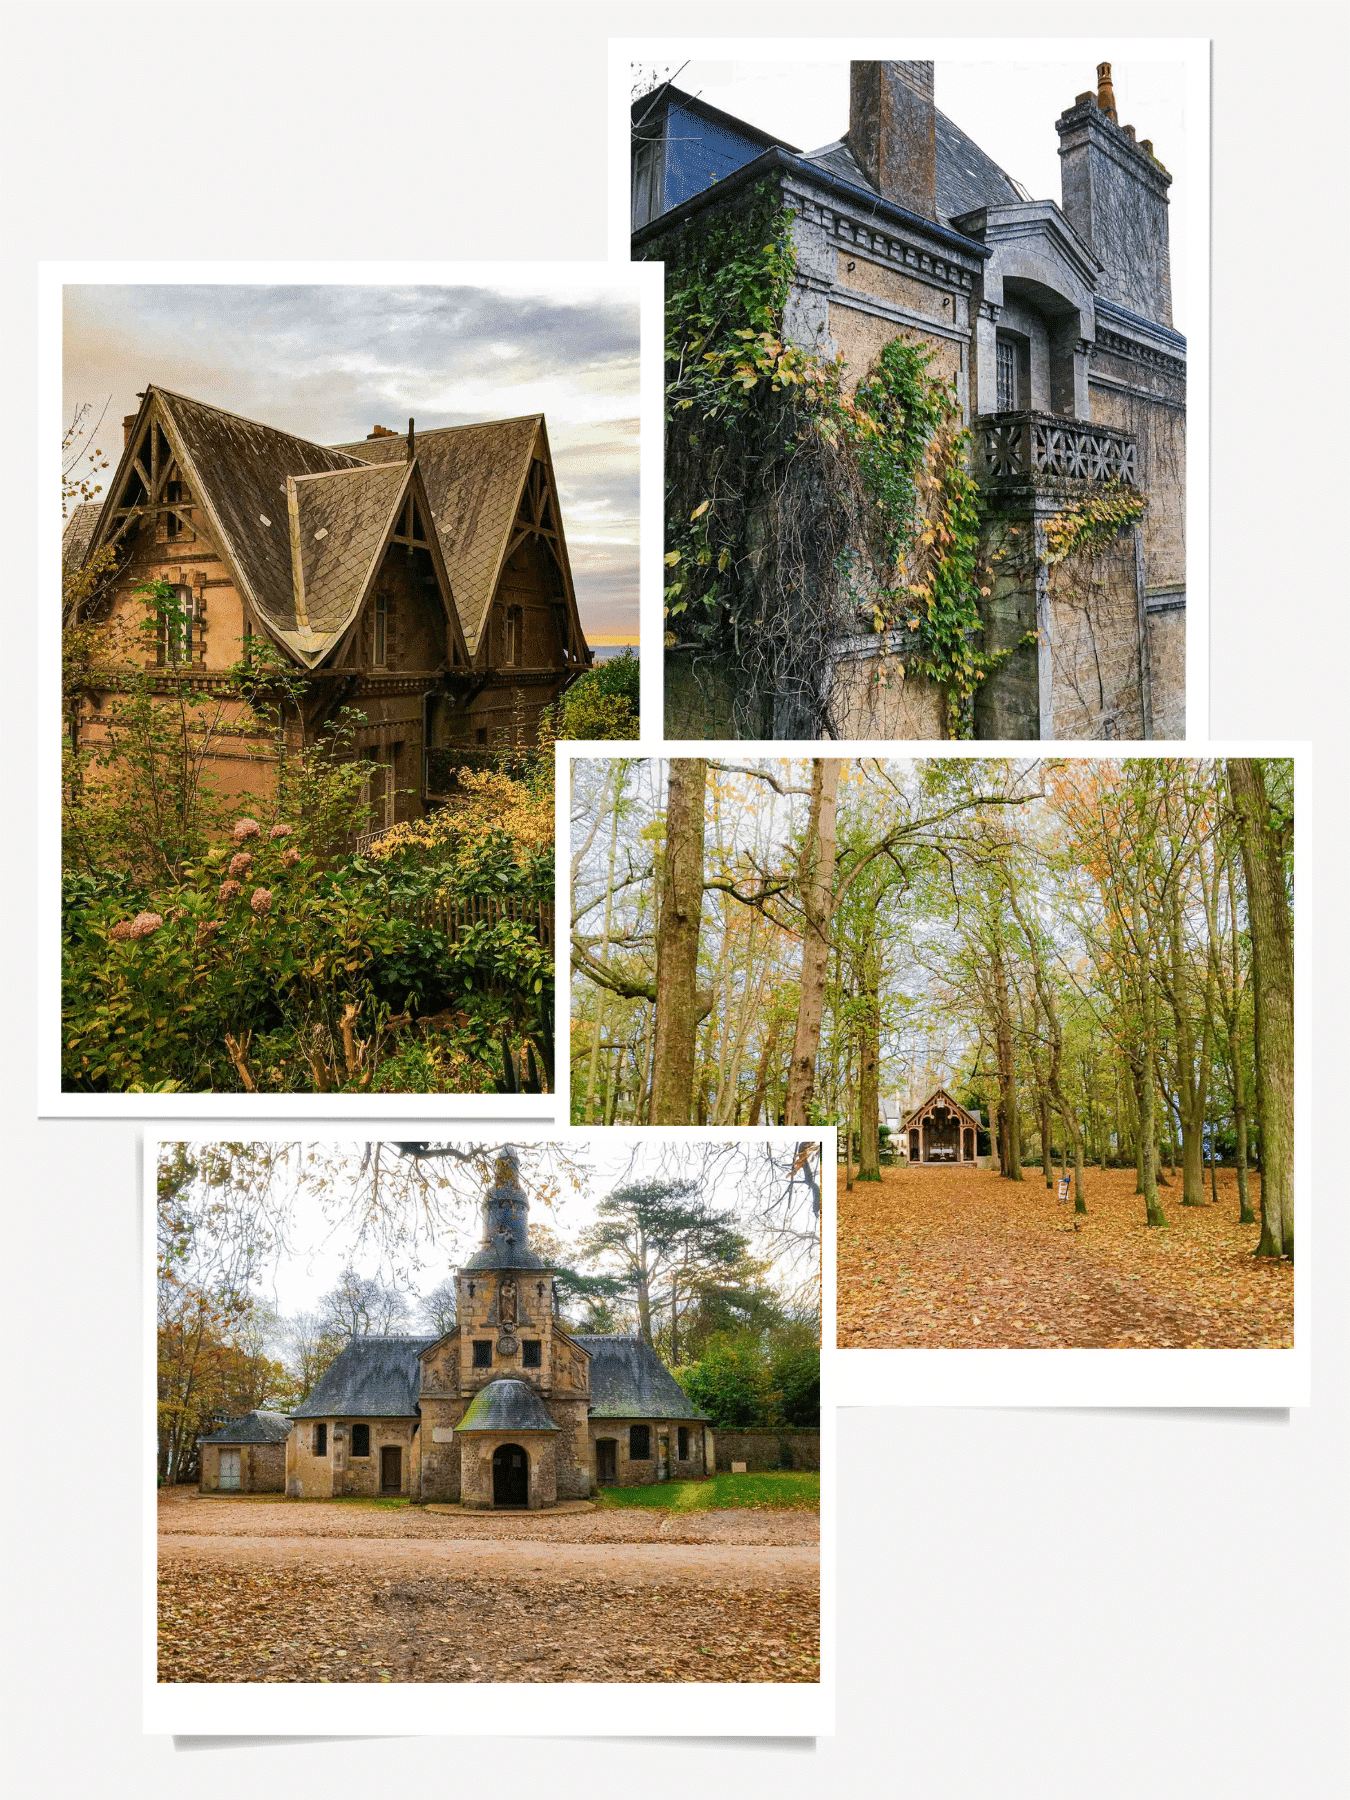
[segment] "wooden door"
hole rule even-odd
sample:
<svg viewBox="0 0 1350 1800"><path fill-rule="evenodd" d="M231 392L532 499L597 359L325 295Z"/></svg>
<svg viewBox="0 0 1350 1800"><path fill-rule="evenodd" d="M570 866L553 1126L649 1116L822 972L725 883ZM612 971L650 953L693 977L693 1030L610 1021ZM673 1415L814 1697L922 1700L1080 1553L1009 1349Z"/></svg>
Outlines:
<svg viewBox="0 0 1350 1800"><path fill-rule="evenodd" d="M493 1484L494 1504L503 1507L528 1507L528 1464L525 1452L519 1445L506 1444L498 1447L493 1456Z"/></svg>
<svg viewBox="0 0 1350 1800"><path fill-rule="evenodd" d="M401 1447L385 1445L381 1449L380 1472L380 1485L382 1494L400 1493L402 1488L401 1457Z"/></svg>
<svg viewBox="0 0 1350 1800"><path fill-rule="evenodd" d="M603 1439L596 1442L596 1477L598 1485L611 1485L617 1483L617 1441L612 1439Z"/></svg>
<svg viewBox="0 0 1350 1800"><path fill-rule="evenodd" d="M237 1490L240 1486L240 1470L241 1456L240 1449L222 1449L219 1453L219 1485L221 1489Z"/></svg>

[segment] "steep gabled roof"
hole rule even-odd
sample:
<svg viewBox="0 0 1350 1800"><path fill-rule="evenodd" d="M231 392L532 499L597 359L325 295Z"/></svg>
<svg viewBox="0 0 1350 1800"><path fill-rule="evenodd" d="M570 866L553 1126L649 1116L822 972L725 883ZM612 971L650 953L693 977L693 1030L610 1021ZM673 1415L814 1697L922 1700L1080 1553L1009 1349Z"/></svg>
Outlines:
<svg viewBox="0 0 1350 1800"><path fill-rule="evenodd" d="M291 1420L278 1412L262 1409L257 1409L240 1417L230 1420L210 1434L197 1439L198 1444L235 1445L259 1445L284 1443L291 1431Z"/></svg>
<svg viewBox="0 0 1350 1800"><path fill-rule="evenodd" d="M415 436L416 459L422 469L432 515L470 655L477 655L500 574L512 544L513 531L534 454L540 454L547 467L557 506L544 419L542 414L422 432ZM389 463L406 455L405 439L392 434L337 447L369 463ZM560 520L555 519L568 601L575 607Z"/></svg>
<svg viewBox="0 0 1350 1800"><path fill-rule="evenodd" d="M310 1396L290 1412L290 1418L415 1417L421 1382L420 1352L439 1340L433 1337L370 1336L352 1338L317 1384Z"/></svg>
<svg viewBox="0 0 1350 1800"><path fill-rule="evenodd" d="M962 1115L972 1123L983 1128L983 1123L979 1113L968 1108L956 1101L945 1087L938 1087L925 1100L905 1114L902 1119L902 1129L907 1128L911 1121L929 1109L936 1101L943 1100L954 1113Z"/></svg>
<svg viewBox="0 0 1350 1800"><path fill-rule="evenodd" d="M617 1418L697 1420L706 1417L693 1403L650 1346L639 1337L585 1335L568 1334L590 1354L591 1418Z"/></svg>
<svg viewBox="0 0 1350 1800"><path fill-rule="evenodd" d="M103 507L101 502L88 502L76 507L67 520L62 537L62 570L65 577L83 565Z"/></svg>

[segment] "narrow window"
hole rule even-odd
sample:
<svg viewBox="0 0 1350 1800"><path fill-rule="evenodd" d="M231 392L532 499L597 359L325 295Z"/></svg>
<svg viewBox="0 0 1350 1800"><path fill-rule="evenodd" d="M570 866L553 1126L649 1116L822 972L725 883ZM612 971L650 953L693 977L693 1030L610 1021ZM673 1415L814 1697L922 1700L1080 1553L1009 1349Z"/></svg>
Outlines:
<svg viewBox="0 0 1350 1800"><path fill-rule="evenodd" d="M630 1426L629 1460L646 1460L650 1458L650 1430L647 1424Z"/></svg>
<svg viewBox="0 0 1350 1800"><path fill-rule="evenodd" d="M486 727L479 727L476 731L476 745L486 747L488 742L488 732Z"/></svg>
<svg viewBox="0 0 1350 1800"><path fill-rule="evenodd" d="M541 1342L537 1340L524 1340L522 1346L522 1366L529 1368L541 1368Z"/></svg>
<svg viewBox="0 0 1350 1800"><path fill-rule="evenodd" d="M323 1457L327 1455L327 1423L319 1423L314 1426L314 1456Z"/></svg>
<svg viewBox="0 0 1350 1800"><path fill-rule="evenodd" d="M373 662L376 667L385 667L387 660L388 597L383 593L376 593L374 605L374 639Z"/></svg>
<svg viewBox="0 0 1350 1800"><path fill-rule="evenodd" d="M166 538L171 539L178 537L183 529L182 522L178 515L170 510L165 515ZM183 501L183 484L178 481L171 481L166 484L165 493L166 501L170 506Z"/></svg>
<svg viewBox="0 0 1350 1800"><path fill-rule="evenodd" d="M996 344L997 388L997 408L999 412L1016 410L1017 403L1016 388L1016 354L1014 345L1010 341L999 339Z"/></svg>
<svg viewBox="0 0 1350 1800"><path fill-rule="evenodd" d="M192 660L193 595L190 586L180 585L172 588L172 599L159 615L159 641L156 661L158 665L188 663Z"/></svg>
<svg viewBox="0 0 1350 1800"><path fill-rule="evenodd" d="M492 1346L490 1340L473 1340L473 1368L487 1368L492 1366Z"/></svg>
<svg viewBox="0 0 1350 1800"><path fill-rule="evenodd" d="M688 1460L689 1450L689 1440L688 1427L680 1426L677 1433L677 1452L678 1460L683 1461Z"/></svg>
<svg viewBox="0 0 1350 1800"><path fill-rule="evenodd" d="M351 1453L353 1457L368 1457L370 1453L370 1429L368 1424L362 1423L357 1423L352 1425L351 1438Z"/></svg>

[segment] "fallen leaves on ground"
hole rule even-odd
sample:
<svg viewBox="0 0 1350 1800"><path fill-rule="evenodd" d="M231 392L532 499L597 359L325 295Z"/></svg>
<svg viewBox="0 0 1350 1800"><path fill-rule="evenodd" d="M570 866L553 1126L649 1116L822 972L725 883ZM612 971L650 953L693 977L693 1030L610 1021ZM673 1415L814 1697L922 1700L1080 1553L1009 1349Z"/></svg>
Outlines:
<svg viewBox="0 0 1350 1800"><path fill-rule="evenodd" d="M508 1588L498 1579L437 1575L381 1579L375 1571L343 1572L319 1568L194 1566L189 1554L159 1570L159 1680L163 1682L814 1682L818 1680L818 1596L800 1589L634 1585L615 1580L553 1580L525 1574Z"/></svg>
<svg viewBox="0 0 1350 1800"><path fill-rule="evenodd" d="M1133 1170L1086 1170L1087 1216L1075 1219L1072 1202L1058 1202L1038 1169L1026 1169L1022 1183L1006 1180L991 1170L932 1167L884 1169L881 1183L858 1184L838 1197L837 1340L840 1347L1092 1347L1285 1347L1293 1343L1293 1267L1253 1257L1260 1226L1239 1226L1235 1170L1218 1171L1218 1204L1184 1208L1180 1182L1160 1192L1168 1226L1149 1228ZM1249 1176L1252 1206L1259 1213L1260 1177Z"/></svg>

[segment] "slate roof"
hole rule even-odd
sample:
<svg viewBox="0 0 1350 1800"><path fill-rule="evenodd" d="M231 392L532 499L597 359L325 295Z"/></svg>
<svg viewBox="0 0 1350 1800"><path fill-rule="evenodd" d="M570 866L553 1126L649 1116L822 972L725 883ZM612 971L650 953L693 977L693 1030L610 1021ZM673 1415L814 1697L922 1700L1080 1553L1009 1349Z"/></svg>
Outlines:
<svg viewBox="0 0 1350 1800"><path fill-rule="evenodd" d="M981 206L1001 206L1033 198L947 116L935 108L936 209L940 222L950 225L952 219ZM877 191L862 170L845 138L806 154L804 161L816 164L849 183L871 192Z"/></svg>
<svg viewBox="0 0 1350 1800"><path fill-rule="evenodd" d="M320 1380L308 1398L290 1412L290 1418L415 1417L421 1382L420 1352L441 1340L434 1336L369 1336L352 1338Z"/></svg>
<svg viewBox="0 0 1350 1800"><path fill-rule="evenodd" d="M535 439L543 423L543 414L435 430L416 434L415 450L469 653L476 655L528 473ZM375 464L401 461L406 454L406 439L392 435L338 446L336 450Z"/></svg>
<svg viewBox="0 0 1350 1800"><path fill-rule="evenodd" d="M198 1444L241 1445L284 1443L292 1428L288 1417L274 1411L258 1409L228 1421L211 1434L197 1438Z"/></svg>
<svg viewBox="0 0 1350 1800"><path fill-rule="evenodd" d="M146 403L158 398L171 438L176 437L195 505L201 504L224 541L216 545L241 575L260 614L288 645L312 661L312 653L302 646L296 608L288 513L287 478L361 466L357 458L153 385L146 392Z"/></svg>
<svg viewBox="0 0 1350 1800"><path fill-rule="evenodd" d="M453 1428L456 1432L493 1431L556 1431L560 1429L547 1411L536 1389L527 1381L504 1377L489 1382L475 1395L459 1424Z"/></svg>
<svg viewBox="0 0 1350 1800"><path fill-rule="evenodd" d="M62 565L63 577L82 566L102 509L102 502L89 502L77 506L67 519L62 536Z"/></svg>
<svg viewBox="0 0 1350 1800"><path fill-rule="evenodd" d="M647 1343L636 1337L594 1336L569 1332L570 1336L590 1354L591 1418L615 1418L699 1420L707 1416L697 1408Z"/></svg>
<svg viewBox="0 0 1350 1800"><path fill-rule="evenodd" d="M293 549L296 632L309 657L322 657L338 641L357 613L405 492L410 473L407 462L383 466L361 466L291 480L288 485L288 505L294 542Z"/></svg>

